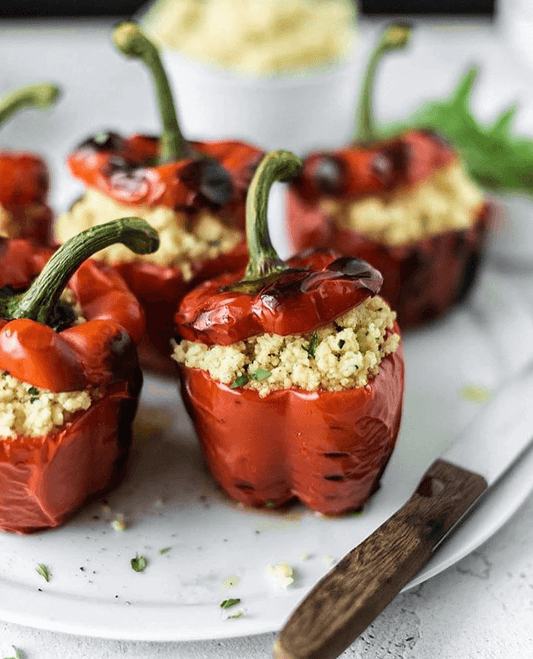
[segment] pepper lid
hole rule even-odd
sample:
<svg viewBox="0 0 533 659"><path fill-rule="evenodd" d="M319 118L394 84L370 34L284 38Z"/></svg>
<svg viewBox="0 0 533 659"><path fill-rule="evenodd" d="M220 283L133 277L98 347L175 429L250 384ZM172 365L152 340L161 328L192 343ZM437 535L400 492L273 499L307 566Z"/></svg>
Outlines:
<svg viewBox="0 0 533 659"><path fill-rule="evenodd" d="M285 262L281 260L271 242L267 222L268 197L272 183L295 177L301 172L302 160L288 151L278 150L267 154L256 171L247 195L246 218L246 231L249 254L249 261L245 272L226 274L201 285L185 296L175 316L175 321L183 338L208 344L228 345L262 333L285 335L296 333L306 334L328 324L379 291L382 283L382 274L361 259L344 257L333 251L309 251L299 254Z"/></svg>

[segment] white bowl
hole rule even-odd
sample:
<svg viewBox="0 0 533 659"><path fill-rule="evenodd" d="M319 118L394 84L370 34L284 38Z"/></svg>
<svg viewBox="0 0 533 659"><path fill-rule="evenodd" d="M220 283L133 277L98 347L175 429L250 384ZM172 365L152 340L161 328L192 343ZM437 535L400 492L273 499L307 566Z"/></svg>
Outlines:
<svg viewBox="0 0 533 659"><path fill-rule="evenodd" d="M316 148L335 148L351 140L354 128L354 117L363 64L356 57L330 68L298 74L269 77L247 77L220 70L189 60L175 51L162 49L163 61L173 89L183 131L189 140L237 139L250 142L268 150L283 148L301 155Z"/></svg>

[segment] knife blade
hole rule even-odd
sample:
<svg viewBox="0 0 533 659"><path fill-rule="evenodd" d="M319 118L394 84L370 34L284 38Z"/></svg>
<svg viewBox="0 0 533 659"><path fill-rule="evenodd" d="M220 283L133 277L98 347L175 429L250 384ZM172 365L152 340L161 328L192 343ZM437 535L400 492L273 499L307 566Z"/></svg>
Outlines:
<svg viewBox="0 0 533 659"><path fill-rule="evenodd" d="M479 502L484 495L528 448L533 439L533 364L530 364L519 376L503 386L485 406L461 436L424 473L414 493L402 507L373 533L350 552L320 580L294 611L278 636L274 648L274 659L333 659L339 656L394 598L428 561L444 540Z"/></svg>

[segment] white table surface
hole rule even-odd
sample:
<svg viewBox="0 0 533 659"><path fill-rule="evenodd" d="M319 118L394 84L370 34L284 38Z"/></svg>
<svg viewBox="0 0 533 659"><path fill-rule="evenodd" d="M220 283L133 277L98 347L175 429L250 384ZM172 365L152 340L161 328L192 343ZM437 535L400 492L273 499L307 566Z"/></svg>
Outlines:
<svg viewBox="0 0 533 659"><path fill-rule="evenodd" d="M510 521L480 548L454 566L415 589L399 596L342 656L347 658L442 659L520 659L533 656L533 500L531 496ZM151 133L158 131L155 105L146 100L151 92L145 73L115 53L109 43L110 22L17 22L0 22L0 92L43 79L58 81L65 89L64 100L49 114L25 113L2 128L2 145L43 152L52 164L54 186L52 200L57 210L63 210L81 189L63 168L63 155L81 139L99 129L118 127L124 134L135 129ZM450 21L430 22L421 20L409 53L390 61L375 100L380 118L394 119L415 108L421 100L445 93L465 68L475 62L482 66L474 98L474 107L487 120L516 99L523 103L516 125L519 130L533 135L533 88L500 37L497 27L488 21ZM262 659L270 656L274 634L217 641L177 643L139 643L95 639L42 631L0 622L0 657L13 656L12 644L21 649L27 659L116 659L127 656L132 659ZM531 278L529 272L508 271L509 285L528 291ZM379 24L366 22L361 26L361 54L366 53ZM533 292L529 297L533 314Z"/></svg>

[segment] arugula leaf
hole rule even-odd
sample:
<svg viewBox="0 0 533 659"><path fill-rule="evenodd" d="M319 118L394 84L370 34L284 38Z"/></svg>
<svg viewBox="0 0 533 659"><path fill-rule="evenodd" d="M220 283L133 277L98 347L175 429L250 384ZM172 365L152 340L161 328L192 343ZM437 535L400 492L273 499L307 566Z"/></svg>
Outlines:
<svg viewBox="0 0 533 659"><path fill-rule="evenodd" d="M449 97L444 99L429 101L420 106L405 122L386 126L383 132L385 137L413 127L434 129L443 134L461 154L471 176L482 186L493 191L502 190L514 190L533 193L533 140L517 136L512 131L512 126L518 107L514 104L500 114L492 123L481 123L474 115L471 108L471 96L478 72L477 67L471 67L461 78Z"/></svg>

